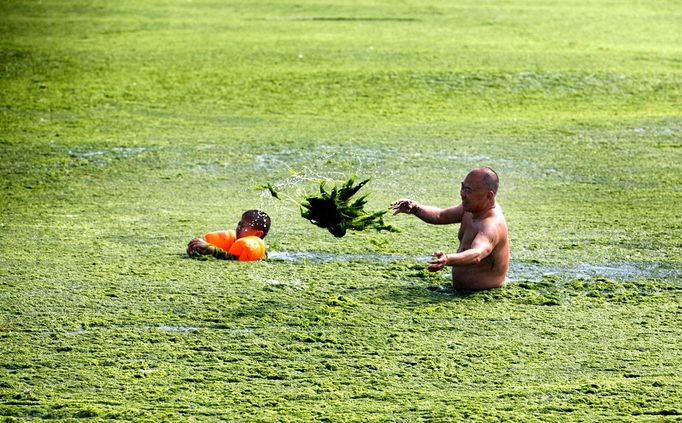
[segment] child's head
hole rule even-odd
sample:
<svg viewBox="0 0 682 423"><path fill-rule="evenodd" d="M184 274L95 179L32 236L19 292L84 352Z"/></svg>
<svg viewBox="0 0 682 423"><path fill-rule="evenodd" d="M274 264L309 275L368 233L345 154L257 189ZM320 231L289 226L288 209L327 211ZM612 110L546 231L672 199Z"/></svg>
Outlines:
<svg viewBox="0 0 682 423"><path fill-rule="evenodd" d="M248 236L256 236L260 238L265 238L270 228L271 220L269 216L265 212L255 209L244 212L237 226L236 233L236 238L240 238Z"/></svg>

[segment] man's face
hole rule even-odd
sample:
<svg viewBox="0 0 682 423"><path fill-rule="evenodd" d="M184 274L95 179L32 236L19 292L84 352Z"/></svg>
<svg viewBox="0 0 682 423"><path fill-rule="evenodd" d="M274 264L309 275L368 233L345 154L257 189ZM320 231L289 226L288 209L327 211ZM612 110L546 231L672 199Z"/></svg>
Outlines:
<svg viewBox="0 0 682 423"><path fill-rule="evenodd" d="M461 184L460 195L465 212L475 212L483 208L488 190L487 188L479 178L473 175L469 174Z"/></svg>

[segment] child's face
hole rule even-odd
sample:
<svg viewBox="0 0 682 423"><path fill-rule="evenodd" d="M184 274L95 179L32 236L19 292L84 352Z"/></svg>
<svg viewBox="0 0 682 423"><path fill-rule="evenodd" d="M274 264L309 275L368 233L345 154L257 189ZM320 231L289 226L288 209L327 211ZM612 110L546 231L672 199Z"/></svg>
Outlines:
<svg viewBox="0 0 682 423"><path fill-rule="evenodd" d="M261 238L263 234L263 231L259 229L255 229L250 222L244 220L240 220L237 226L236 231L236 239L242 238L248 236L256 236Z"/></svg>

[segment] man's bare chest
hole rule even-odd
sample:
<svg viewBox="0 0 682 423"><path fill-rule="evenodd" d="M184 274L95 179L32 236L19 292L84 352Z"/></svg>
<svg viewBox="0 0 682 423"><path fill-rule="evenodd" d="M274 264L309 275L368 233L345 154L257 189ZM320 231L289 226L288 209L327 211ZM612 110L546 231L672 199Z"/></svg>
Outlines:
<svg viewBox="0 0 682 423"><path fill-rule="evenodd" d="M473 242L480 229L480 223L474 220L468 212L463 218L459 228L458 237L460 242L459 251L471 248Z"/></svg>

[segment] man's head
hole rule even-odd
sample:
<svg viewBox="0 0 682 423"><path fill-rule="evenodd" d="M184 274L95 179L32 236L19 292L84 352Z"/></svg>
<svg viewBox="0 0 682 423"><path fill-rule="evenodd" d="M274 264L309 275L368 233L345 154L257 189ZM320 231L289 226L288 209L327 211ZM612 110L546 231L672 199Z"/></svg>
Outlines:
<svg viewBox="0 0 682 423"><path fill-rule="evenodd" d="M495 205L496 195L499 185L499 179L497 174L491 167L480 167L472 170L468 173L461 185L460 194L465 211L475 213L482 211Z"/></svg>
<svg viewBox="0 0 682 423"><path fill-rule="evenodd" d="M271 220L269 216L265 212L255 209L244 212L236 228L236 238L242 238L248 236L256 236L260 238L265 238L270 228Z"/></svg>

